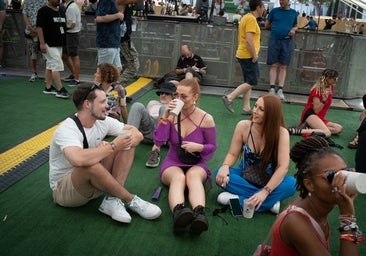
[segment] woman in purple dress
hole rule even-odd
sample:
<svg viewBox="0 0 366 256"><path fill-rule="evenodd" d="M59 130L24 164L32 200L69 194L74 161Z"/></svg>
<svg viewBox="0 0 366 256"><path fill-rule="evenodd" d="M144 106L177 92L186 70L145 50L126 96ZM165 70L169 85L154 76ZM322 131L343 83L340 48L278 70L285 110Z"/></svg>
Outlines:
<svg viewBox="0 0 366 256"><path fill-rule="evenodd" d="M169 150L161 166L160 172L160 176L162 183L169 187L169 204L170 208L173 213L173 233L176 235L182 235L189 224L191 233L199 235L204 231L208 230L208 223L204 213L205 209L205 194L204 183L210 178L211 174L206 164L213 156L216 149L216 130L214 121L212 116L198 107L197 104L200 94L200 87L198 81L194 78L181 80L176 91L176 97L185 102L179 116L170 115L170 111L176 107L176 101L172 100L168 105L164 113L163 117L159 119L158 125L154 133L154 141L156 145L161 146L169 141ZM198 162L194 164L187 164L182 162L178 157L177 152L180 147L187 152L199 154L200 158ZM179 142L178 125L178 117L181 124L181 130L182 146ZM188 198L191 208L185 206L185 191L187 187Z"/></svg>

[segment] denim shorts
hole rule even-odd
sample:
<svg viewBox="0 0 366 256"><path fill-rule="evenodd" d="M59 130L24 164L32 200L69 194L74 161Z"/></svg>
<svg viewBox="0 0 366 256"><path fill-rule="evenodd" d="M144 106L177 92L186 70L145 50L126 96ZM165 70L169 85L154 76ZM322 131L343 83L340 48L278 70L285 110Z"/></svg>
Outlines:
<svg viewBox="0 0 366 256"><path fill-rule="evenodd" d="M114 65L118 68L122 68L121 60L120 55L120 48L98 48L98 65L102 63L110 63Z"/></svg>
<svg viewBox="0 0 366 256"><path fill-rule="evenodd" d="M270 65L278 63L282 65L288 66L289 65L291 60L292 44L292 39L290 38L282 39L274 38L270 38L268 43L267 64Z"/></svg>
<svg viewBox="0 0 366 256"><path fill-rule="evenodd" d="M237 60L239 63L240 64L243 76L244 82L252 86L254 86L258 84L259 72L259 68L258 61L254 63L252 62L252 58L244 59L237 58Z"/></svg>

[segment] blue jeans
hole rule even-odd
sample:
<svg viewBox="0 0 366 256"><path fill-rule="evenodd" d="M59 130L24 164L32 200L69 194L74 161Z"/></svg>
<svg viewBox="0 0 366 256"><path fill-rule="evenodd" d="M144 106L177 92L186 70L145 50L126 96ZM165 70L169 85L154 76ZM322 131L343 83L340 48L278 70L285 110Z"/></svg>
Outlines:
<svg viewBox="0 0 366 256"><path fill-rule="evenodd" d="M263 189L255 186L251 184L242 177L242 169L237 167L229 168L230 177L229 182L224 189L228 192L239 196L239 201L243 207L243 200L250 197L256 193ZM281 183L277 186L261 205L257 212L262 212L268 210L277 202L293 196L296 190L295 186L296 182L295 178L291 176L285 176ZM218 167L215 171L215 176L216 178L219 169ZM217 185L221 187L219 183Z"/></svg>

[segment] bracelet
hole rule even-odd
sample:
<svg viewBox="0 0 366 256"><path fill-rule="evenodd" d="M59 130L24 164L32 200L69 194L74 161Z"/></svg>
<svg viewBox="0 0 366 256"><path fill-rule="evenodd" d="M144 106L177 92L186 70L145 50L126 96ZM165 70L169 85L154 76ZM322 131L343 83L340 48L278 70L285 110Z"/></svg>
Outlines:
<svg viewBox="0 0 366 256"><path fill-rule="evenodd" d="M230 167L230 165L226 163L223 163L222 166L226 166L225 165L229 167Z"/></svg>
<svg viewBox="0 0 366 256"><path fill-rule="evenodd" d="M269 194L271 194L272 190L272 189L267 186L266 185L263 189Z"/></svg>
<svg viewBox="0 0 366 256"><path fill-rule="evenodd" d="M340 235L340 240L349 241L355 243L357 246L357 244L362 242L366 240L365 239L363 236L359 236L359 237L352 234L344 234Z"/></svg>
<svg viewBox="0 0 366 256"><path fill-rule="evenodd" d="M110 145L114 153L115 152L117 151L117 147L114 142L111 142Z"/></svg>

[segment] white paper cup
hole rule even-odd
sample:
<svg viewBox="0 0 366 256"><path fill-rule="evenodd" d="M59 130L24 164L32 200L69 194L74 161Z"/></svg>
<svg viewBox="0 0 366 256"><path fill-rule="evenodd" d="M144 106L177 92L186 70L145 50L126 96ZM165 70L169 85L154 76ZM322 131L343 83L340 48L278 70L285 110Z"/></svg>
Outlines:
<svg viewBox="0 0 366 256"><path fill-rule="evenodd" d="M132 134L130 130L122 130L122 133L118 136L130 136ZM130 145L129 147L124 148L121 150L130 150L131 149Z"/></svg>
<svg viewBox="0 0 366 256"><path fill-rule="evenodd" d="M174 100L176 103L176 107L170 111L170 114L177 116L180 112L184 105L184 102L182 100L178 99L174 99Z"/></svg>
<svg viewBox="0 0 366 256"><path fill-rule="evenodd" d="M347 177L345 182L347 189L347 193L350 194L358 193L361 194L366 194L366 174L364 173L355 172L349 171L342 171L343 174Z"/></svg>
<svg viewBox="0 0 366 256"><path fill-rule="evenodd" d="M248 202L248 199L244 199L243 204L243 217L248 218L253 218L254 212L254 205L252 203Z"/></svg>

